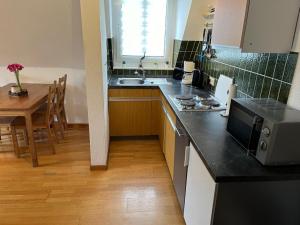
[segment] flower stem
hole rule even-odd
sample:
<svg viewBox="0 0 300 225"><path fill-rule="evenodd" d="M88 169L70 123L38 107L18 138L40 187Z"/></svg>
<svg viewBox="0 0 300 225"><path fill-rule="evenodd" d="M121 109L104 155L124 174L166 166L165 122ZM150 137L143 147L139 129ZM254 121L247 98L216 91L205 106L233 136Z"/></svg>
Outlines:
<svg viewBox="0 0 300 225"><path fill-rule="evenodd" d="M21 84L19 78L19 71L16 71L15 74L17 82L17 86L21 89L19 90L22 90Z"/></svg>

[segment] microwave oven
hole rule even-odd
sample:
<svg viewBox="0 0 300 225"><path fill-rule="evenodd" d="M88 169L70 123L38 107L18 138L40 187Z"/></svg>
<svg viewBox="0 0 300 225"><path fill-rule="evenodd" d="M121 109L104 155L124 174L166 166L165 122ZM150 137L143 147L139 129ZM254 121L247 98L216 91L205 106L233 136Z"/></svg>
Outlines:
<svg viewBox="0 0 300 225"><path fill-rule="evenodd" d="M232 99L227 126L227 130L235 140L261 163L264 165L272 166L277 165L287 165L300 164L300 111L294 109L284 104L272 99L259 99L242 98L238 99Z"/></svg>

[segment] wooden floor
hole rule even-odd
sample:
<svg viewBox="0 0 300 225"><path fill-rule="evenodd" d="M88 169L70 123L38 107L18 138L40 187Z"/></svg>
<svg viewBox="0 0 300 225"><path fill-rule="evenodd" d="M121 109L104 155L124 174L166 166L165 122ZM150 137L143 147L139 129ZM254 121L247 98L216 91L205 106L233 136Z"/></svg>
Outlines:
<svg viewBox="0 0 300 225"><path fill-rule="evenodd" d="M165 161L157 140L117 141L112 142L109 163L109 169L105 171L89 171L89 154L88 131L84 129L67 131L65 142L56 145L57 155L51 155L49 146L40 143L38 147L40 168L32 168L29 158L16 159L12 152L5 153L1 150L9 150L9 141L5 140L0 141L0 220L0 225L99 225L180 225L184 224Z"/></svg>

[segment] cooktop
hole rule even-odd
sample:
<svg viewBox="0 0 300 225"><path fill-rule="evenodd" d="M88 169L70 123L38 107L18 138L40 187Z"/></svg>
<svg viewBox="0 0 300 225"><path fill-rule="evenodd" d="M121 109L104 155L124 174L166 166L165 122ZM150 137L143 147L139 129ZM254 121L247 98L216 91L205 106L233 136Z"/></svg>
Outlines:
<svg viewBox="0 0 300 225"><path fill-rule="evenodd" d="M213 96L203 97L196 95L169 95L170 98L175 105L178 110L181 111L221 111L226 109L226 107L221 105Z"/></svg>

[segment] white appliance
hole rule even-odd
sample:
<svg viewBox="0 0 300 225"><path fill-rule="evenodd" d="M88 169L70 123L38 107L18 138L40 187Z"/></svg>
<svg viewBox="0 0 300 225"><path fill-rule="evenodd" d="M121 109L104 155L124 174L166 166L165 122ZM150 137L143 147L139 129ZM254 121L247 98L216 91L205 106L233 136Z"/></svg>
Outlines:
<svg viewBox="0 0 300 225"><path fill-rule="evenodd" d="M192 84L193 76L193 72L195 69L195 63L191 61L184 61L184 73L182 81L183 84L188 85Z"/></svg>

